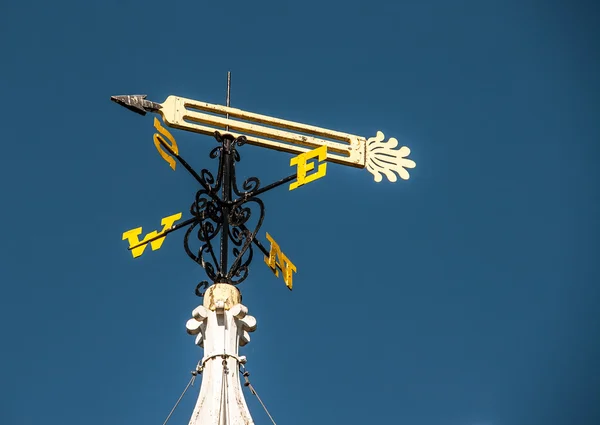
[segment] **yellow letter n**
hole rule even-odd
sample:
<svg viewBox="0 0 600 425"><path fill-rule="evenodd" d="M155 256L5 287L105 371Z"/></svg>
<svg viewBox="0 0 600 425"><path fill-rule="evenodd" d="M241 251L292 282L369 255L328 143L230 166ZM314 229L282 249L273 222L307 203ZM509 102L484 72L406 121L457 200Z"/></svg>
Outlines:
<svg viewBox="0 0 600 425"><path fill-rule="evenodd" d="M298 155L290 160L290 166L297 165L297 178L296 182L290 184L289 190L293 190L300 186L318 179L326 175L326 171L327 163L319 164L317 171L307 176L307 172L314 170L314 162L308 163L306 162L312 158L317 158L319 163L325 161L327 157L327 146L325 145L320 147Z"/></svg>
<svg viewBox="0 0 600 425"><path fill-rule="evenodd" d="M267 232L266 236L271 244L269 255L269 257L264 257L265 262L276 276L279 276L278 266L280 267L283 273L283 278L286 285L291 291L293 284L292 277L292 273L297 271L296 267L282 252L279 246ZM276 262L278 258L280 262Z"/></svg>
<svg viewBox="0 0 600 425"><path fill-rule="evenodd" d="M163 228L160 233L156 230L147 234L142 241L139 240L139 236L142 232L142 227L132 229L123 233L122 238L124 240L128 240L131 251L134 258L141 256L145 250L147 245L145 242L160 235L173 226L175 222L181 218L182 213L178 213L164 218L161 221ZM160 249L165 238L165 235L150 242L151 247L153 251Z"/></svg>

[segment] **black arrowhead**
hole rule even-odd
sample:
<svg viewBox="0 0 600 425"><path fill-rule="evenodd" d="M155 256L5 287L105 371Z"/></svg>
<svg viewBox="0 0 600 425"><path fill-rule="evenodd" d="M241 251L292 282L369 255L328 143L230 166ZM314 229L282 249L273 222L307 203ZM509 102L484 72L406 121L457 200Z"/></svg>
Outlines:
<svg viewBox="0 0 600 425"><path fill-rule="evenodd" d="M123 106L128 109L132 111L141 115L146 115L147 112L155 112L162 108L160 104L150 101L146 100L147 95L120 95L116 96L111 96L111 100L116 103Z"/></svg>

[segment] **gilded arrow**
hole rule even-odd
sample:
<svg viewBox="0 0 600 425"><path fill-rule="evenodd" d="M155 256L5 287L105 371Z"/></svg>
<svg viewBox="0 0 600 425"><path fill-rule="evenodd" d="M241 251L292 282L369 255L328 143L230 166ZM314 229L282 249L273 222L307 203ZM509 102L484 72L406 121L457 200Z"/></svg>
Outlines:
<svg viewBox="0 0 600 425"><path fill-rule="evenodd" d="M397 150L398 141L392 137L385 143L383 133L377 131L377 136L369 138L259 114L221 105L217 105L171 95L162 104L146 100L146 95L122 95L111 97L111 100L138 114L144 115L148 112L159 113L167 126L212 136L215 131L226 130L235 137L245 135L249 144L290 153L301 154L323 146L327 146L327 161L339 164L360 168L365 168L374 175L375 181L380 182L385 175L392 182L397 180L396 174L405 180L409 178L407 168L415 168L415 162L407 158L411 150L404 146Z"/></svg>

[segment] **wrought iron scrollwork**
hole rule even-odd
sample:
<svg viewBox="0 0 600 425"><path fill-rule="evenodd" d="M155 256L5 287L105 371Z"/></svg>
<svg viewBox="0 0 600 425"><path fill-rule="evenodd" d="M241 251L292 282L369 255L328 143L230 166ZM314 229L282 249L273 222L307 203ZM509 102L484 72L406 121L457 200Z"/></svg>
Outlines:
<svg viewBox="0 0 600 425"><path fill-rule="evenodd" d="M196 287L195 292L196 296L201 297L205 296L205 292L209 285L209 282L207 281L201 281ZM203 289L204 291L201 290Z"/></svg>
<svg viewBox="0 0 600 425"><path fill-rule="evenodd" d="M214 283L225 283L236 285L247 279L250 264L254 255L254 246L258 247L267 256L268 252L256 238L265 217L265 207L258 195L292 180L296 175L292 175L263 187L257 177L249 177L242 183L241 190L237 183L235 165L241 158L237 148L246 144L246 138L242 136L236 138L231 135L215 132L214 136L218 144L209 154L211 159L218 159L217 177L207 169L202 169L198 175L178 153L171 152L182 165L197 181L201 187L196 193L194 200L190 207L191 218L169 230L173 231L187 226L184 238L184 248L188 256L205 270L207 277ZM194 291L200 297L204 295L204 291L209 285L209 281L201 281Z"/></svg>
<svg viewBox="0 0 600 425"><path fill-rule="evenodd" d="M239 189L236 178L235 165L241 158L237 148L246 144L246 138L242 136L235 138L229 134L221 134L215 131L215 138L219 145L210 151L210 158L219 160L216 179L211 171L203 169L195 177L203 187L196 194L190 209L193 221L186 231L184 237L184 247L187 255L204 269L209 279L214 283L219 282L237 285L247 278L250 264L253 258L253 243L264 219L265 211L263 201L252 195L260 186L260 180L256 177L247 178ZM202 281L196 289L196 295L202 296L201 288L208 285L207 281ZM233 200L233 196L240 197Z"/></svg>

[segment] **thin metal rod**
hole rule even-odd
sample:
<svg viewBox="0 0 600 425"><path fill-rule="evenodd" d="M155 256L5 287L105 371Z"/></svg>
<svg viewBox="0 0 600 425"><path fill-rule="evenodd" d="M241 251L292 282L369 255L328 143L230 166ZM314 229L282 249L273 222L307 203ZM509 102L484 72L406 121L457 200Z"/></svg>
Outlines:
<svg viewBox="0 0 600 425"><path fill-rule="evenodd" d="M230 103L231 83L231 73L229 70L227 73L227 86L226 105L228 107L230 107ZM226 118L228 121L229 117L229 113L226 114ZM229 131L229 125L226 126L226 131Z"/></svg>
<svg viewBox="0 0 600 425"><path fill-rule="evenodd" d="M170 154L174 156L189 173L198 181L207 192L207 193L216 203L222 204L223 202L213 191L211 187L207 185L205 181L201 178L183 158L173 151L173 150L160 136L158 139L162 146L168 150Z"/></svg>
<svg viewBox="0 0 600 425"><path fill-rule="evenodd" d="M269 252L262 244L258 239L254 238L252 242L262 251L265 256L269 256L270 254ZM243 224L242 223L239 227L244 231L248 231L248 228ZM276 267L281 271L283 272L283 270L280 265L276 263Z"/></svg>
<svg viewBox="0 0 600 425"><path fill-rule="evenodd" d="M223 136L221 158L223 167L222 178L222 199L223 211L222 209L223 225L221 231L220 262L220 270L221 278L227 276L228 264L228 256L229 222L230 209L227 205L231 203L232 191L231 183L232 179L231 173L235 171L232 166L233 159L231 149L235 149L233 140ZM227 72L227 84L226 105L230 107L231 77L231 71ZM229 120L229 113L226 113L226 119ZM229 125L226 125L226 131L229 132Z"/></svg>
<svg viewBox="0 0 600 425"><path fill-rule="evenodd" d="M276 182L270 184L253 192L249 193L241 198L235 201L234 204L240 203L246 200L247 198L257 196L269 190L277 187L293 180L297 177L297 174L292 174Z"/></svg>
<svg viewBox="0 0 600 425"><path fill-rule="evenodd" d="M271 415L263 402L257 393L252 385L253 384L248 383L248 386L252 394L255 395L265 411L269 417L273 425L276 425L276 423Z"/></svg>
<svg viewBox="0 0 600 425"><path fill-rule="evenodd" d="M186 393L190 386L193 385L194 381L195 381L196 375L193 375L183 392L177 401L169 414L163 424L164 425L166 425L175 410L178 406L183 397Z"/></svg>
<svg viewBox="0 0 600 425"><path fill-rule="evenodd" d="M229 222L231 210L230 206L232 195L232 173L236 173L233 167L233 162L234 160L232 150L235 149L233 139L230 137L223 137L223 145L222 154L223 158L222 191L221 195L222 203L222 220L220 256L221 270L223 274L223 277L227 275L228 265L228 244L229 240L230 224Z"/></svg>
<svg viewBox="0 0 600 425"><path fill-rule="evenodd" d="M129 247L128 250L132 250L141 246L152 242L156 240L164 237L168 234L177 230L190 224L198 219L198 217L193 217L183 222L173 226L165 231L149 239Z"/></svg>

